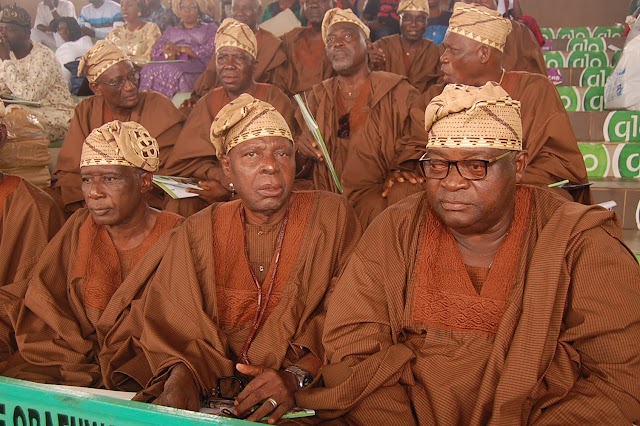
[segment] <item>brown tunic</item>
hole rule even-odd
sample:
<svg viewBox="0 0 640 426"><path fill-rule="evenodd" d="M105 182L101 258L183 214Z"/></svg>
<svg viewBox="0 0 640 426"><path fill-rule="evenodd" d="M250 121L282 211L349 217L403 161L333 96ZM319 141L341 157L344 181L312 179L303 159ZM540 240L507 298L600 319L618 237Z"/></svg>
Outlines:
<svg viewBox="0 0 640 426"><path fill-rule="evenodd" d="M389 199L382 198L381 193L389 172L397 166L394 160L400 139L407 136L410 128L409 105L420 94L407 82L405 77L381 71L375 71L370 74L370 95L367 103L362 111L365 119L360 130L346 139L337 137L340 113L336 107L338 94L337 78L331 78L315 86L308 96L308 105L317 122L344 190L344 195L348 197L358 214L361 224L365 227L383 210L390 204ZM312 168L314 189L338 192L325 163L314 163ZM306 126L301 114L297 114L299 125L306 130Z"/></svg>
<svg viewBox="0 0 640 426"><path fill-rule="evenodd" d="M240 201L215 204L189 218L168 244L162 262L150 269L148 276L152 280L148 287L144 311L144 326L141 341L155 374L155 382L139 399L148 394L157 396L161 389L168 370L179 362L185 363L193 373L202 392L213 390L218 376L233 374L235 363L250 329L256 306L257 290L251 278L244 256L242 226L240 220ZM293 193L274 289L263 321L248 352L248 356L252 364L278 369L296 362L307 350L323 360L324 354L321 339L327 302L335 281L360 237L361 229L355 214L344 198L333 194L313 191ZM134 318L141 313L132 311L130 318ZM272 276L270 263L266 277Z"/></svg>
<svg viewBox="0 0 640 426"><path fill-rule="evenodd" d="M100 353L105 335L119 322L123 320L135 300L142 297L144 287L136 282L125 281L118 253L105 228L96 225L87 209L79 209L67 222L63 228L47 247L35 268L20 310L12 319L16 322L16 337L22 360L10 360L11 366L4 374L11 377L42 382L79 386L104 387L114 388L102 379ZM160 212L150 233L135 253L137 262L156 244L161 245L166 233L180 224L183 219L172 213ZM130 360L139 364L137 382L129 382L115 388L124 390L137 390L148 381L148 367L142 368L143 360Z"/></svg>
<svg viewBox="0 0 640 426"><path fill-rule="evenodd" d="M529 152L529 158L522 183L545 187L549 184L567 179L574 184L586 184L588 180L585 164L568 116L553 84L548 81L547 77L537 74L522 72L506 72L501 85L512 98L521 102L521 110L523 129L523 148ZM412 120L412 137L409 145L403 147L399 156L399 161L403 162L409 159L419 159L425 150L427 136L424 130L424 114L426 107L433 98L442 92L444 85L440 84L434 86L414 102L411 108ZM585 188L571 195L578 201L587 204L591 201L589 188ZM569 193L559 187L553 190L570 199Z"/></svg>
<svg viewBox="0 0 640 426"><path fill-rule="evenodd" d="M535 37L529 28L525 25L517 21L511 20L512 26L512 31L507 37L504 49L503 58L503 68L507 71L523 71L541 74L547 77L547 68L543 53Z"/></svg>
<svg viewBox="0 0 640 426"><path fill-rule="evenodd" d="M16 302L23 297L26 291L28 279L47 244L64 224L64 216L60 208L47 193L16 176L4 175L0 180L0 208L2 212L0 219L0 285L0 362L5 361L17 348L13 335L13 327L9 318L9 314Z"/></svg>
<svg viewBox="0 0 640 426"><path fill-rule="evenodd" d="M59 154L55 170L58 180L57 187L61 188L63 201L66 207L84 201L81 189L81 181L79 167L83 143L92 130L111 120L104 120L111 115L102 96L93 96L80 102L76 107L70 127ZM173 145L182 129L185 118L166 97L156 92L149 91L139 93L139 102L131 111L129 120L143 125L158 142L160 150L160 169L157 174L165 174L164 166L171 154Z"/></svg>
<svg viewBox="0 0 640 426"><path fill-rule="evenodd" d="M385 68L382 70L406 76L410 84L412 85L421 93L427 90L431 85L436 83L441 74L439 61L440 53L438 46L430 40L426 39L420 40L420 44L414 54L409 68L406 67L407 62L405 60L407 55L402 46L401 41L401 37L398 33L380 39L373 44L373 49L382 49L386 56Z"/></svg>
<svg viewBox="0 0 640 426"><path fill-rule="evenodd" d="M313 86L334 75L332 65L325 53L325 47L322 39L312 42L309 35L314 31L310 28L294 28L282 36L282 47L287 57L287 61L275 70L273 82L283 89L290 96L310 90Z"/></svg>
<svg viewBox="0 0 640 426"><path fill-rule="evenodd" d="M277 37L271 33L263 29L259 29L256 33L257 45L257 58L253 75L254 81L264 83L272 83L274 71L286 61L287 57L281 45L282 41ZM211 90L221 85L220 81L218 80L216 68L216 56L214 55L208 64L205 70L196 81L193 93L199 97L201 97Z"/></svg>
<svg viewBox="0 0 640 426"><path fill-rule="evenodd" d="M343 416L349 424L376 424L382 417L389 425L430 424L446 425L591 424L628 424L640 417L640 356L636 347L640 334L639 288L640 266L620 239L619 225L613 213L594 207L567 202L553 193L526 185L517 190L519 202L528 196L531 210L523 225L523 243L509 256L517 259L504 305L499 303L501 297L484 294L486 287L492 285L491 270L479 296L470 285L457 290L451 284L467 279L463 269L444 283L428 281L429 268L419 268L428 260L420 254L429 242L424 232L429 209L424 194L411 197L385 211L366 232L338 282L328 310L323 340L330 365L323 367L322 374L326 388L300 392L295 396L298 405L316 409L322 417ZM425 299L424 288L448 289ZM454 267L462 264L459 252L447 261Z"/></svg>

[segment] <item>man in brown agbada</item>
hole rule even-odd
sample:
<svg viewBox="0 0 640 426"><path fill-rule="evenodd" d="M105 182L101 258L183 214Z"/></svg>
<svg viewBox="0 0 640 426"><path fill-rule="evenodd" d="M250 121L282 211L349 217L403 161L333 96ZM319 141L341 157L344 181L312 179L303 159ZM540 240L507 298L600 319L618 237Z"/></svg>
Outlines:
<svg viewBox="0 0 640 426"><path fill-rule="evenodd" d="M210 139L209 130L215 117L224 106L242 94L247 93L274 106L285 118L291 127L295 124L293 107L290 100L281 89L271 84L255 82L253 77L257 58L257 42L254 34L248 26L232 18L227 18L221 24L216 34L216 47L215 60L217 68L217 74L222 85L205 94L198 102L189 117L173 149L171 158L167 160L166 173L170 175L196 178L200 180L199 185L203 190L190 190L199 194L198 198L190 198L169 201L165 209L181 214L186 217L204 208L213 202L227 200L232 196L233 190L223 172Z"/></svg>
<svg viewBox="0 0 640 426"><path fill-rule="evenodd" d="M306 98L309 109L317 122L344 190L344 194L351 202L365 227L393 201L394 197L382 198L382 192L386 181L396 167L395 157L399 140L407 135L410 129L409 116L409 104L420 94L407 82L406 77L382 71L369 71L367 55L367 44L369 30L351 11L334 8L325 13L322 31L328 57L338 75L314 86ZM312 160L311 171L314 188L334 192L338 190L315 142L308 131L300 114L297 121L304 131L300 138L300 152Z"/></svg>
<svg viewBox="0 0 640 426"><path fill-rule="evenodd" d="M92 130L114 120L137 122L146 128L157 141L161 151L158 174L165 174L164 166L171 153L173 145L182 129L185 118L166 97L152 91L138 92L139 75L130 59L114 44L104 41L98 41L94 47L85 54L81 60L79 71L87 76L91 87L96 95L83 100L76 106L70 127L58 156L55 172L66 210L72 212L82 206L83 198L79 166L83 143ZM161 207L165 202L163 194L154 191L152 202L154 207Z"/></svg>
<svg viewBox="0 0 640 426"><path fill-rule="evenodd" d="M231 374L242 380L252 379L237 397L236 413L244 416L255 403L261 407L248 418L255 421L269 414L274 421L294 405L293 395L312 381L324 359L321 337L326 307L334 282L359 239L361 230L354 211L343 197L322 191L292 192L295 172L295 148L291 133L284 119L271 105L243 94L221 109L211 127L211 139L226 175L234 184L239 199L225 203L217 203L190 217L164 246L165 252L161 262L145 266L150 280L144 305L143 333L140 339L155 377L137 399L155 399L155 403L194 410L200 409L201 398L215 392L217 383L228 381ZM133 321L141 311L136 309L130 317Z"/></svg>
<svg viewBox="0 0 640 426"><path fill-rule="evenodd" d="M423 39L429 15L429 6L427 0L403 0L398 4L397 12L400 18L400 33L384 37L378 40L373 44L369 53L369 57L372 69L377 70L382 70L406 76L411 84L421 93L428 89L431 85L437 82L440 76L439 49L435 43L428 39Z"/></svg>
<svg viewBox="0 0 640 426"><path fill-rule="evenodd" d="M321 370L325 388L297 394L297 404L316 409L323 418L341 416L349 424L377 424L383 417L386 424L488 425L627 424L640 420L640 354L636 348L640 333L640 312L636 307L640 294L640 268L632 253L620 242L621 233L616 215L599 207L570 202L545 189L520 184L526 164L518 102L511 99L502 88L491 82L482 87L450 85L426 109L428 140L423 166L427 181L426 190L385 210L365 233L338 282L327 313L323 341L329 364Z"/></svg>
<svg viewBox="0 0 640 426"><path fill-rule="evenodd" d="M127 280L143 257L147 256L155 244L161 244L165 234L180 224L183 219L172 213L158 211L148 206L144 196L152 187L152 175L159 165L159 148L155 139L139 123L112 121L92 131L83 145L80 166L82 189L87 207L77 211L44 250L32 274L21 308L11 312L20 354L9 360L4 375L33 381L78 386L86 386L133 391L139 390L150 379L150 370L142 351L136 351L136 342L131 340L117 348L112 347L108 357L102 356L104 338L116 328L145 291L140 280ZM133 366L135 374L115 382L105 373L124 365ZM126 331L130 334L141 333L134 328Z"/></svg>
<svg viewBox="0 0 640 426"><path fill-rule="evenodd" d="M588 184L588 178L583 158L568 116L553 84L543 75L524 72L504 72L502 53L511 22L500 16L498 12L479 6L456 3L447 34L443 43L445 49L441 57L444 84L435 85L412 104L412 138L410 144L402 149L402 160L409 158L418 159L424 150L422 142L426 137L424 133L424 110L431 99L440 94L447 83L481 86L490 81L498 82L512 98L522 103L523 146L528 152L528 163L522 182L543 187L566 179L571 184ZM589 187L581 187L571 193L561 188L553 189L569 199L589 204L591 200Z"/></svg>

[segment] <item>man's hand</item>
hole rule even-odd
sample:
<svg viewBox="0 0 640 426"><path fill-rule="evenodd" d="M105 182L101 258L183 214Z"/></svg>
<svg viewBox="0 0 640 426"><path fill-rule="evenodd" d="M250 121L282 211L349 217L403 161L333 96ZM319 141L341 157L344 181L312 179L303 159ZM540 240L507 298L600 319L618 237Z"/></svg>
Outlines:
<svg viewBox="0 0 640 426"><path fill-rule="evenodd" d="M178 109L182 110L185 115L188 115L195 106L198 101L201 98L193 92L189 98L184 100Z"/></svg>
<svg viewBox="0 0 640 426"><path fill-rule="evenodd" d="M378 48L373 47L368 51L369 58L369 62L372 70L384 70L386 62L386 55L383 50Z"/></svg>
<svg viewBox="0 0 640 426"><path fill-rule="evenodd" d="M274 424L289 410L295 406L294 394L298 389L298 385L295 376L287 372L257 366L242 364L237 364L236 367L239 372L246 375L255 377L244 389L238 396L235 402L234 414L242 416L252 407L257 404L262 403L260 407L246 419L249 421L258 421L270 413L269 424ZM277 405L272 404L270 400L276 401Z"/></svg>
<svg viewBox="0 0 640 426"><path fill-rule="evenodd" d="M46 25L39 24L38 26L37 24L37 29L44 32L51 32L51 28L48 26L44 26Z"/></svg>
<svg viewBox="0 0 640 426"><path fill-rule="evenodd" d="M224 201L228 201L233 193L229 189L225 188L221 183L216 180L204 180L198 182L198 186L201 186L202 190L191 188L187 188L187 192L196 193L209 204L216 202Z"/></svg>
<svg viewBox="0 0 640 426"><path fill-rule="evenodd" d="M309 158L313 158L321 162L323 159L322 153L319 146L315 139L308 131L304 131L296 140L298 151L301 155Z"/></svg>
<svg viewBox="0 0 640 426"><path fill-rule="evenodd" d="M153 404L166 406L194 411L200 411L200 393L195 380L191 372L185 364L179 363L172 370L169 377L164 386L164 390L153 402Z"/></svg>
<svg viewBox="0 0 640 426"><path fill-rule="evenodd" d="M10 59L10 54L9 56L10 50L9 43L7 39L4 36L0 35L0 60L6 60Z"/></svg>
<svg viewBox="0 0 640 426"><path fill-rule="evenodd" d="M387 197L391 189L396 182L403 183L407 181L414 185L423 183L426 179L413 171L393 171L388 177L383 189L382 195L383 199Z"/></svg>

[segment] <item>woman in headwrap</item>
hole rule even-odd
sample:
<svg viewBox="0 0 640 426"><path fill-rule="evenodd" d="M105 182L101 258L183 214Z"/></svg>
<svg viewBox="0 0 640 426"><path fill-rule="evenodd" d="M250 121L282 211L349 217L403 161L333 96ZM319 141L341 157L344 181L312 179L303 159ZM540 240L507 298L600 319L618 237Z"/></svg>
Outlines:
<svg viewBox="0 0 640 426"><path fill-rule="evenodd" d="M156 90L171 99L177 92L191 92L198 77L206 68L213 55L215 48L215 36L218 26L214 24L203 24L201 17L209 11L209 5L203 0L172 0L172 7L174 11L180 18L181 22L178 26L168 28L153 48L152 55L152 61L163 61L164 63L147 64L142 70L141 77L140 90Z"/></svg>
<svg viewBox="0 0 640 426"><path fill-rule="evenodd" d="M144 0L122 0L121 7L122 15L125 21L125 25L116 27L107 35L106 40L112 42L127 54L136 66L141 67L150 61L152 49L161 35L161 31L156 24L143 21L142 17L146 8Z"/></svg>

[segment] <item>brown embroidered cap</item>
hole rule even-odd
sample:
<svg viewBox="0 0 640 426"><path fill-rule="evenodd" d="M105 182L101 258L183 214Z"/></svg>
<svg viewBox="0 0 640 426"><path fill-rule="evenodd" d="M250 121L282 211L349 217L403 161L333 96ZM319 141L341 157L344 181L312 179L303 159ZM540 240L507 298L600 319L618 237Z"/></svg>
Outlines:
<svg viewBox="0 0 640 426"><path fill-rule="evenodd" d="M257 40L252 30L245 24L232 18L226 18L221 24L216 33L215 45L217 50L223 47L235 47L243 50L250 54L255 60L257 56Z"/></svg>
<svg viewBox="0 0 640 426"><path fill-rule="evenodd" d="M450 19L448 31L476 41L497 49L502 52L508 35L512 30L512 25L510 21L502 17L499 12L487 8L482 6L457 2L454 6L453 14Z"/></svg>
<svg viewBox="0 0 640 426"><path fill-rule="evenodd" d="M429 16L429 6L427 0L401 0L398 6L397 10L397 14L400 14L404 12L420 12L425 13Z"/></svg>
<svg viewBox="0 0 640 426"><path fill-rule="evenodd" d="M120 62L130 60L127 54L122 51L119 47L112 43L104 40L100 40L88 51L84 54L80 60L78 68L78 76L86 75L88 80L93 83L108 69Z"/></svg>
<svg viewBox="0 0 640 426"><path fill-rule="evenodd" d="M0 17L0 23L10 23L27 29L31 28L31 18L28 12L24 9L14 4L14 5L3 8Z"/></svg>
<svg viewBox="0 0 640 426"><path fill-rule="evenodd" d="M355 24L363 30L368 39L370 36L370 29L349 9L332 8L325 13L322 24L322 38L325 43L328 30L332 25L342 22L345 22Z"/></svg>

